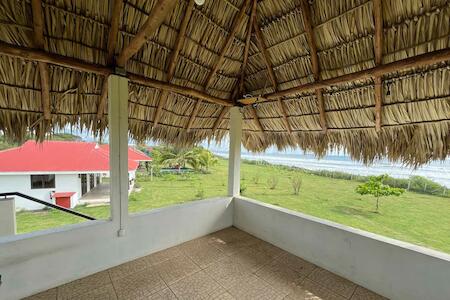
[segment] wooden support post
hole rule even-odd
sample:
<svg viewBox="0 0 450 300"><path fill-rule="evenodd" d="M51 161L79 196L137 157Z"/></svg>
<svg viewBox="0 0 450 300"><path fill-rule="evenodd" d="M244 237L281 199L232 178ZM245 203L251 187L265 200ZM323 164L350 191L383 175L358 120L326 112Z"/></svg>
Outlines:
<svg viewBox="0 0 450 300"><path fill-rule="evenodd" d="M113 222L118 225L118 236L124 236L128 217L128 191L129 187L128 174L128 86L128 78L115 75L110 75L108 79L108 85L109 89L108 93L109 103L109 126L110 160L110 182L111 192L110 190L111 213Z"/></svg>
<svg viewBox="0 0 450 300"><path fill-rule="evenodd" d="M242 116L238 107L232 107L230 110L230 141L229 150L228 173L228 196L232 197L236 197L240 195L240 170L241 150L242 128Z"/></svg>

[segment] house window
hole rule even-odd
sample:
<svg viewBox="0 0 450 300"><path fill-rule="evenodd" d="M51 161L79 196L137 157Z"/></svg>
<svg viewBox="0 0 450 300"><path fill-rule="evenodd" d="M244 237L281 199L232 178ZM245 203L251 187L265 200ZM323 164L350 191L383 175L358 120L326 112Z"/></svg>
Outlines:
<svg viewBox="0 0 450 300"><path fill-rule="evenodd" d="M31 175L31 189L40 189L51 188L55 188L55 175L53 174L45 174L41 175Z"/></svg>

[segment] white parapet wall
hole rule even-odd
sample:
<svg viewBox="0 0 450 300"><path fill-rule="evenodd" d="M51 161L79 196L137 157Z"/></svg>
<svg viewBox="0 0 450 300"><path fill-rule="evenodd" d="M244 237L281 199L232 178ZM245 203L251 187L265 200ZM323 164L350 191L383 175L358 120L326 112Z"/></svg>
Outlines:
<svg viewBox="0 0 450 300"><path fill-rule="evenodd" d="M124 236L118 237L117 232L118 228L116 223L111 221L94 221L43 232L0 238L0 273L2 277L2 283L0 287L0 299L18 299L117 265L125 262L208 234L221 229L232 226L233 216L232 198L214 198L154 210L130 216Z"/></svg>
<svg viewBox="0 0 450 300"><path fill-rule="evenodd" d="M450 299L450 255L381 236L335 223L241 197L234 199L234 225L239 228L296 255L316 264L391 299L403 299L411 300L416 299L439 300Z"/></svg>

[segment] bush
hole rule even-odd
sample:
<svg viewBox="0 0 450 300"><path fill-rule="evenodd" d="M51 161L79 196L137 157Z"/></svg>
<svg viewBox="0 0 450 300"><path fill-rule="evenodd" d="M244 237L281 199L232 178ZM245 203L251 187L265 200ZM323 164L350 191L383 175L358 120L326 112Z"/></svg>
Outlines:
<svg viewBox="0 0 450 300"><path fill-rule="evenodd" d="M258 185L260 180L260 176L261 175L257 174L252 178L253 183L256 185Z"/></svg>
<svg viewBox="0 0 450 300"><path fill-rule="evenodd" d="M277 176L273 175L269 177L267 181L269 188L273 190L277 187L278 183L278 181L279 181Z"/></svg>
<svg viewBox="0 0 450 300"><path fill-rule="evenodd" d="M134 188L138 189L141 188L141 184L139 182L135 182L134 187Z"/></svg>
<svg viewBox="0 0 450 300"><path fill-rule="evenodd" d="M291 182L293 189L294 195L299 195L299 193L302 183L302 177L301 179L300 175L297 175L291 178Z"/></svg>
<svg viewBox="0 0 450 300"><path fill-rule="evenodd" d="M240 194L243 195L247 188L247 186L242 184L240 186Z"/></svg>
<svg viewBox="0 0 450 300"><path fill-rule="evenodd" d="M205 194L204 190L200 188L201 189L198 189L195 195L196 198L199 199L203 199L205 198Z"/></svg>

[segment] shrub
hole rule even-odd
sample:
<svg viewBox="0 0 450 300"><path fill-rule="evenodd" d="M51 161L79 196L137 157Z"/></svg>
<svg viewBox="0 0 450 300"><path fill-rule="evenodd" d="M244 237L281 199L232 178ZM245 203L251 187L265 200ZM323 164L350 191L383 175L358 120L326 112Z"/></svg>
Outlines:
<svg viewBox="0 0 450 300"><path fill-rule="evenodd" d="M269 188L273 190L277 187L278 183L279 180L277 176L273 175L269 177L267 181Z"/></svg>
<svg viewBox="0 0 450 300"><path fill-rule="evenodd" d="M291 178L291 182L293 189L294 195L299 195L299 193L302 183L302 179L300 175L295 175L295 176Z"/></svg>
<svg viewBox="0 0 450 300"><path fill-rule="evenodd" d="M253 183L256 185L258 185L260 180L260 178L259 174L256 174L252 179Z"/></svg>
<svg viewBox="0 0 450 300"><path fill-rule="evenodd" d="M247 188L247 186L242 184L240 186L240 194L243 195Z"/></svg>
<svg viewBox="0 0 450 300"><path fill-rule="evenodd" d="M205 194L204 190L200 188L201 189L198 189L195 195L196 198L199 199L203 199L205 198Z"/></svg>

